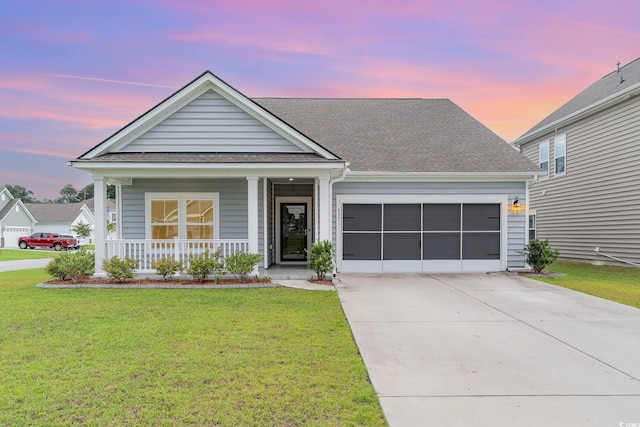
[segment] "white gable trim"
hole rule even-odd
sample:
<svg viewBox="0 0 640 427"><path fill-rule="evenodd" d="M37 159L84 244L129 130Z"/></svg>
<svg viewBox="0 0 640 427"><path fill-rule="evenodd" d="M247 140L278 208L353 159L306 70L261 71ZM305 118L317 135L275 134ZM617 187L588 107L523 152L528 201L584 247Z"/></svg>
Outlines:
<svg viewBox="0 0 640 427"><path fill-rule="evenodd" d="M4 197L0 199L1 200L10 200L15 199L5 185L5 187L0 191L0 196L4 196Z"/></svg>
<svg viewBox="0 0 640 427"><path fill-rule="evenodd" d="M327 159L339 159L331 153L288 125L224 82L208 71L141 116L80 157L84 159L91 159L103 154L111 152L117 152L122 148L172 114L209 90L214 91L304 151L315 153Z"/></svg>
<svg viewBox="0 0 640 427"><path fill-rule="evenodd" d="M37 221L26 206L24 204L21 199L18 199L16 203L11 209L15 209L18 205L19 206L32 222L32 224L38 223L37 222ZM12 211L8 211L6 215L2 218L0 218L0 222L5 220L7 217L11 212ZM13 199L13 197L10 198Z"/></svg>

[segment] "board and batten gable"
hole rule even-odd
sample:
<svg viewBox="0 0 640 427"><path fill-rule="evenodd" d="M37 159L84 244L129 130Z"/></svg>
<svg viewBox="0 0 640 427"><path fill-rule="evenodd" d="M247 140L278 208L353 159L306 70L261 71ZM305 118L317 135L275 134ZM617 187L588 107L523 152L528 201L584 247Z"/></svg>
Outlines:
<svg viewBox="0 0 640 427"><path fill-rule="evenodd" d="M421 196L428 202L428 197L450 196L454 197L459 196L460 200L464 200L464 196L484 196L517 197L524 201L526 193L526 182L515 182L352 182L344 181L335 184L333 188L333 201L334 211L337 211L337 196L361 195L388 196ZM524 264L524 255L519 252L524 249L527 229L526 214L515 215L507 214L507 268L522 268ZM332 240L337 243L337 216L333 215L332 222Z"/></svg>
<svg viewBox="0 0 640 427"><path fill-rule="evenodd" d="M551 246L559 249L561 258L601 261L608 260L594 251L597 246L602 253L636 262L640 261L640 98L633 97L611 107L555 131L535 140L521 145L521 152L537 164L539 143L549 140L549 178L539 180L530 186L529 210L536 213L536 236L541 239L549 239ZM556 175L554 162L556 151L554 136L560 134L566 135L566 174Z"/></svg>
<svg viewBox="0 0 640 427"><path fill-rule="evenodd" d="M280 153L300 153L304 151L231 102L212 90L208 90L198 97L120 149L119 152L247 152Z"/></svg>

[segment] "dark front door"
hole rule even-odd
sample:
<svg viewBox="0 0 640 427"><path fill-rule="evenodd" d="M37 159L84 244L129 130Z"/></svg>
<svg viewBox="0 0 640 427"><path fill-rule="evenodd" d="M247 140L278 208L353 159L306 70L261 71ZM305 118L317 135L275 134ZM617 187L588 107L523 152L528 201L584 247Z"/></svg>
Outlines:
<svg viewBox="0 0 640 427"><path fill-rule="evenodd" d="M281 252L280 257L281 261L306 261L307 258L305 250L307 246L307 203L281 203L281 245L280 243Z"/></svg>

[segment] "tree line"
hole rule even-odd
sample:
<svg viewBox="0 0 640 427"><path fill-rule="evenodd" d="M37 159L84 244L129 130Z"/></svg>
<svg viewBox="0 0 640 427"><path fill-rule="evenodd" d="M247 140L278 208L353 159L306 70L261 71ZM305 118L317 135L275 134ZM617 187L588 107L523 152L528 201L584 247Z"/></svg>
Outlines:
<svg viewBox="0 0 640 427"><path fill-rule="evenodd" d="M92 183L78 190L71 184L67 184L59 191L60 197L53 199L46 199L38 200L33 192L22 186L18 185L4 185L14 198L21 199L23 203L75 203L84 201L94 197L94 184ZM107 185L107 199L115 199L115 186L111 185Z"/></svg>

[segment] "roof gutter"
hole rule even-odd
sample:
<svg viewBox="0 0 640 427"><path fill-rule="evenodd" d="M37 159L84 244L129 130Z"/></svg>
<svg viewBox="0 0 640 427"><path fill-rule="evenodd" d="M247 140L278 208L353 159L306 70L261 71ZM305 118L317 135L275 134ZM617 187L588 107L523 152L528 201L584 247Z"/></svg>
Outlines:
<svg viewBox="0 0 640 427"><path fill-rule="evenodd" d="M640 94L640 82L624 90L614 94L575 112L522 136L514 141L512 145L516 147L536 139L552 130L559 128L557 127L565 126L580 120Z"/></svg>

